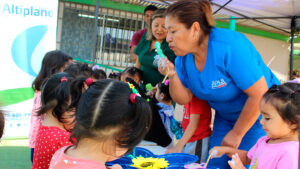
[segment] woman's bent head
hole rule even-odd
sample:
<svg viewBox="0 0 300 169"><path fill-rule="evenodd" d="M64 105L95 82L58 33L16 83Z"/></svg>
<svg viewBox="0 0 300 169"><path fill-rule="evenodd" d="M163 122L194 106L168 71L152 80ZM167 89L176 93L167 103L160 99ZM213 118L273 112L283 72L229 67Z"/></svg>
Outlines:
<svg viewBox="0 0 300 169"><path fill-rule="evenodd" d="M212 15L212 10L209 1L205 0L181 0L173 4L168 7L165 14L166 18L166 27L168 31L166 40L169 44L170 48L174 51L177 56L183 56L192 51L196 47L200 45L203 41L205 36L208 36L212 28L213 28L214 22Z"/></svg>

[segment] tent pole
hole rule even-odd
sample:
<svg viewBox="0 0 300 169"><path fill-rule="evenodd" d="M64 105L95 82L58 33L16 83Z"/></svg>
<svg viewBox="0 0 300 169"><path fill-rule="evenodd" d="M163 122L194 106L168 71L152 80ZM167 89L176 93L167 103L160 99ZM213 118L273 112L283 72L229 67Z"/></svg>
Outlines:
<svg viewBox="0 0 300 169"><path fill-rule="evenodd" d="M265 23L256 19L253 19L253 20L257 22L268 26L284 32L287 33L291 33L287 31L276 27L272 25ZM222 8L228 11L243 17L245 17L245 19L249 19L250 18L251 20L251 18L247 16L235 11L225 7ZM211 4L219 7L222 5L216 4L218 3L211 2Z"/></svg>
<svg viewBox="0 0 300 169"><path fill-rule="evenodd" d="M235 31L236 25L236 20L234 19L235 17L234 16L230 16L229 27L229 29Z"/></svg>
<svg viewBox="0 0 300 169"><path fill-rule="evenodd" d="M95 14L95 18L94 33L94 38L93 45L92 58L93 56L92 61L92 66L96 65L95 64L97 47L97 43L98 27L98 22L99 10L98 12L99 8L99 1L101 0L97 0Z"/></svg>
<svg viewBox="0 0 300 169"><path fill-rule="evenodd" d="M231 2L233 0L230 0L228 1L217 10L214 12L213 11L213 15L214 15L223 8Z"/></svg>
<svg viewBox="0 0 300 169"><path fill-rule="evenodd" d="M291 24L291 40L290 44L291 42L290 55L290 78L289 76L290 80L292 79L293 71L293 56L294 44L294 40L295 24L295 17L292 17Z"/></svg>

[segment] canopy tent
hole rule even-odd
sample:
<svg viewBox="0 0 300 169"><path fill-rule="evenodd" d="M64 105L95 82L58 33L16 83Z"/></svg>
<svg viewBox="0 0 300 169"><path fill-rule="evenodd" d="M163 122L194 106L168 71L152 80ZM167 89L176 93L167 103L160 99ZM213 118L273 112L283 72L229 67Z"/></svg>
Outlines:
<svg viewBox="0 0 300 169"><path fill-rule="evenodd" d="M253 27L260 29L267 30L271 32L282 33L286 35L291 33L291 20L294 16L297 21L299 29L300 27L300 0L246 0L210 0L213 9L213 13L216 20L227 20L230 18L227 16L233 16L238 20L236 24L243 25ZM144 6L151 4L157 5L159 7L166 7L171 4L178 0L114 0L112 1L134 4Z"/></svg>
<svg viewBox="0 0 300 169"><path fill-rule="evenodd" d="M240 25L266 31L283 35L291 37L290 38L291 45L290 50L290 79L292 76L293 64L293 60L294 42L295 32L300 30L300 0L246 0L210 0L213 10L214 18L218 21L223 21L227 22L230 20L234 19L237 25ZM144 6L151 4L155 5L159 7L165 7L177 1L175 0L113 0L113 1L132 4Z"/></svg>

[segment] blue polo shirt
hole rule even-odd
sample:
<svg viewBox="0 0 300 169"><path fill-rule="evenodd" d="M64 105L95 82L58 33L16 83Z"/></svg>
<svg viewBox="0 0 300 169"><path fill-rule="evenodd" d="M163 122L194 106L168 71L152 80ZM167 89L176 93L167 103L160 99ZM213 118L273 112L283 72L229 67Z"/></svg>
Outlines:
<svg viewBox="0 0 300 169"><path fill-rule="evenodd" d="M252 44L243 34L226 29L213 28L209 36L206 62L202 72L199 72L195 64L193 54L190 53L185 56L176 58L175 63L175 67L180 80L185 87L190 89L195 96L203 100L207 100L212 108L214 108L218 114L225 119L235 121L238 117L248 97L243 91L247 89L264 76L269 87L275 84L281 84L276 77L264 63L260 55Z"/></svg>

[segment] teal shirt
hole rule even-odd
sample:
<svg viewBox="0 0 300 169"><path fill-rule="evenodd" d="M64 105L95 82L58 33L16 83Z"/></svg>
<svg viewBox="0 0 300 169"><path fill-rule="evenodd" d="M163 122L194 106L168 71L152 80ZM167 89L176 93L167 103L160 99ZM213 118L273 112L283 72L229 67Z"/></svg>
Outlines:
<svg viewBox="0 0 300 169"><path fill-rule="evenodd" d="M144 33L139 43L135 49L134 51L138 56L139 61L141 65L141 68L140 68L143 72L143 79L144 84L146 84L151 83L153 87L154 86L159 82L163 80L164 76L160 74L159 70L158 72L158 67L153 64L154 60L154 58L157 54L155 50L156 49L149 51L151 43L151 40L147 40L146 37L147 33L148 32ZM174 62L174 60L176 56L173 51L169 48L168 44L165 39L161 44L161 48L163 52L168 58L170 61Z"/></svg>

